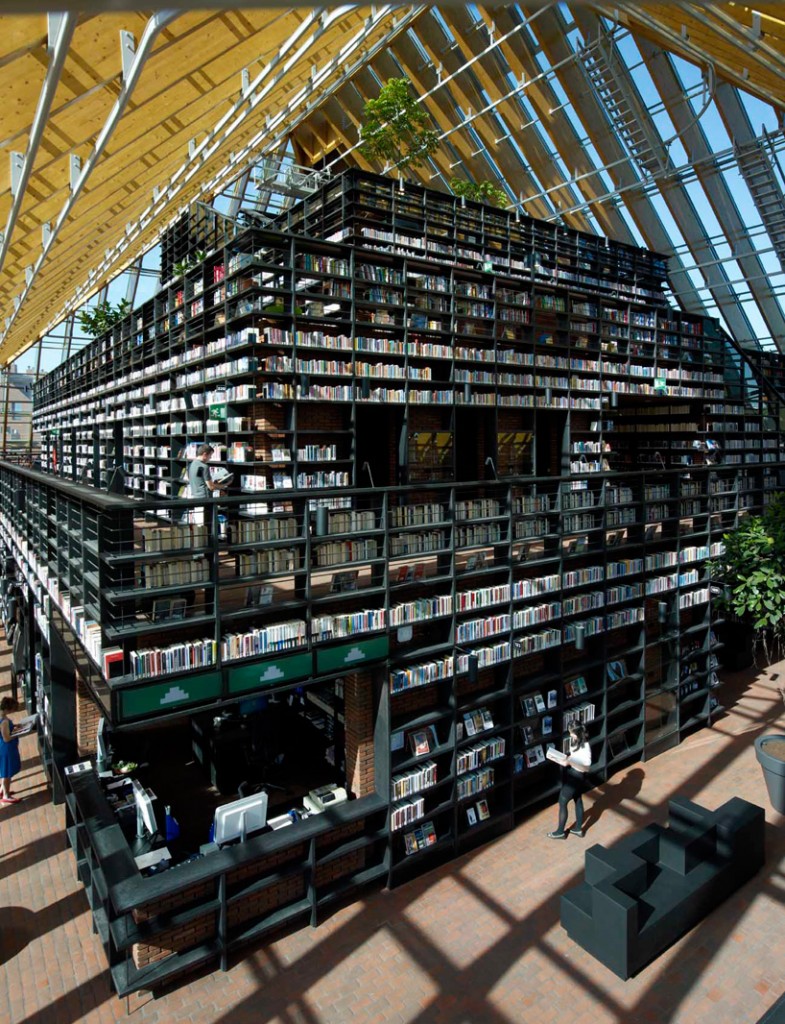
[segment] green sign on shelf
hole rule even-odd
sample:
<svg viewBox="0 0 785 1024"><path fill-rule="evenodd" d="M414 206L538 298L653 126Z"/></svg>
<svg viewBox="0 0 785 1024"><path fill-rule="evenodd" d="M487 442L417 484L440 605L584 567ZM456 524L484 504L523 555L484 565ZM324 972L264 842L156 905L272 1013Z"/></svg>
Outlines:
<svg viewBox="0 0 785 1024"><path fill-rule="evenodd" d="M209 415L211 419L225 420L227 415L227 408L226 403L217 403L209 405Z"/></svg>
<svg viewBox="0 0 785 1024"><path fill-rule="evenodd" d="M655 390L665 390L667 387L667 382L666 378L658 377L654 381L654 386Z"/></svg>
<svg viewBox="0 0 785 1024"><path fill-rule="evenodd" d="M389 650L389 639L386 635L373 639L360 641L335 647L317 650L317 672L324 672L342 669L350 669L387 658Z"/></svg>
<svg viewBox="0 0 785 1024"><path fill-rule="evenodd" d="M230 693L246 692L278 684L305 678L312 674L312 655L307 652L249 664L243 664L228 671L228 689Z"/></svg>
<svg viewBox="0 0 785 1024"><path fill-rule="evenodd" d="M193 676L182 677L166 682L131 688L120 692L121 718L128 719L159 713L164 713L183 706L207 702L221 697L221 672L212 672Z"/></svg>

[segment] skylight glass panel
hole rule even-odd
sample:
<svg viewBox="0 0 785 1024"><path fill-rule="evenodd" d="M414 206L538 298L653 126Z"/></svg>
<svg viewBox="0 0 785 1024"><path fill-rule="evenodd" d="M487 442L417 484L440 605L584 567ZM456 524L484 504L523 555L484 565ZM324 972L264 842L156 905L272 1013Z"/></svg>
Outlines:
<svg viewBox="0 0 785 1024"><path fill-rule="evenodd" d="M764 130L775 133L780 130L777 113L771 105L744 91L738 89L738 96L756 133L760 133Z"/></svg>

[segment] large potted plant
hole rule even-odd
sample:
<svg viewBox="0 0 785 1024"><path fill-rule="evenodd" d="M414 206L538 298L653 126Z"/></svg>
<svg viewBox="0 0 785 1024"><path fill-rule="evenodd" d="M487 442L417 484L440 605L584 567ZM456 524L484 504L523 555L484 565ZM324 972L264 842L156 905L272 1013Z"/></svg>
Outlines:
<svg viewBox="0 0 785 1024"><path fill-rule="evenodd" d="M758 653L762 651L767 663L781 655L783 635L785 631L785 495L777 495L759 516L746 516L735 531L724 535L724 550L721 556L709 563L712 580L722 585L721 604L731 619L731 626L725 633L726 646L731 646L731 664L747 641L752 651L752 660L757 664ZM772 806L780 813L785 814L785 734L771 734L755 739L756 756L761 766ZM736 661L733 667L744 667Z"/></svg>
<svg viewBox="0 0 785 1024"><path fill-rule="evenodd" d="M755 743L756 757L761 766L766 784L769 798L773 808L781 814L785 814L785 734L771 734L756 738Z"/></svg>
<svg viewBox="0 0 785 1024"><path fill-rule="evenodd" d="M724 551L719 557L709 562L711 580L722 587L719 597L720 606L739 628L736 643L747 634L755 663L760 651L767 662L780 654L785 633L785 495L777 495L760 516L750 515L741 520L736 530L723 536Z"/></svg>

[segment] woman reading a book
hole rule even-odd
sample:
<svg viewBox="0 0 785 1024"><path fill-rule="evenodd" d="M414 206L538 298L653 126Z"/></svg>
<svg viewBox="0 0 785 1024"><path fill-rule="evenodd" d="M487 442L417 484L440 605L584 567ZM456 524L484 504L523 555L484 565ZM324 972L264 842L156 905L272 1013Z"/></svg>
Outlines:
<svg viewBox="0 0 785 1024"><path fill-rule="evenodd" d="M583 824L584 809L582 797L587 788L588 779L587 774L591 764L591 751L585 726L579 722L569 727L569 752L564 763L559 800L559 815L557 829L547 835L553 839L566 839L568 832L566 828L568 806L571 800L575 802L576 822L570 833L580 838L584 837Z"/></svg>
<svg viewBox="0 0 785 1024"><path fill-rule="evenodd" d="M20 771L21 761L18 746L19 740L18 736L13 736L14 723L8 718L8 713L16 709L16 701L10 697L4 697L0 702L0 804L10 804L18 802L19 798L11 794L11 778Z"/></svg>

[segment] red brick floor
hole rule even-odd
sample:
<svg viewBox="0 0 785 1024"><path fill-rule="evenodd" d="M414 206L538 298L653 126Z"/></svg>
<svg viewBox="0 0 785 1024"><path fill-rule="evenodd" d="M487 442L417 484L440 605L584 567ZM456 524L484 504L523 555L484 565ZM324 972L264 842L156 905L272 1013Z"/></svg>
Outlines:
<svg viewBox="0 0 785 1024"><path fill-rule="evenodd" d="M785 727L785 708L776 683L785 680L785 662L768 671L727 677L728 714L716 725L648 763L633 766L588 797L590 838L554 844L544 836L555 823L554 809L543 810L498 840L390 893L378 891L338 912L316 929L305 928L249 950L227 973L202 973L156 999L143 993L129 999L130 1020L145 1024L176 1022L225 1022L229 1024L365 1024L400 1022L423 1024L605 1024L611 1022L701 1024L754 1024L782 993L784 985L785 820L771 810L752 744L756 734ZM664 821L669 797L677 792L713 808L735 794L767 808L767 862L763 872L633 980L622 982L570 941L559 925L559 894L582 879L582 854L589 842L609 843L652 820ZM124 1018L127 1003L112 995L102 953L62 833L63 809L52 806L35 756L34 737L23 740L23 769L16 785L25 802L0 809L0 1024L91 1024Z"/></svg>

